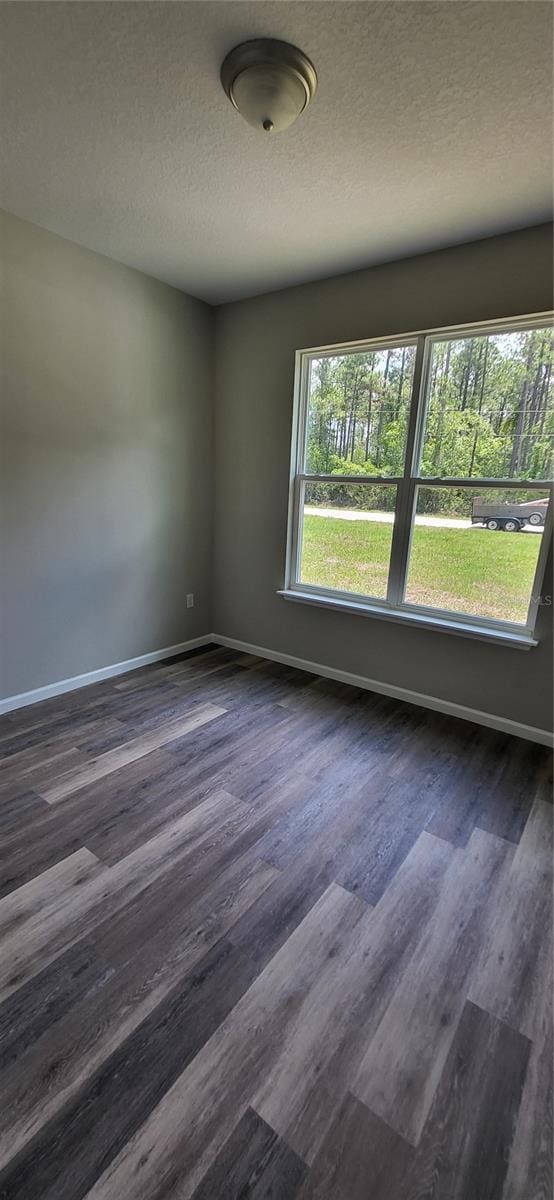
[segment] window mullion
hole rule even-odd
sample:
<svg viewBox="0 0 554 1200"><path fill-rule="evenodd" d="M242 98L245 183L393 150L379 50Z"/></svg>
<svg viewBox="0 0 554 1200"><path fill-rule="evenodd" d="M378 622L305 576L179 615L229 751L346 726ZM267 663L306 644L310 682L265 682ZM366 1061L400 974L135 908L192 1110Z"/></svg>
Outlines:
<svg viewBox="0 0 554 1200"><path fill-rule="evenodd" d="M419 431L421 426L425 388L426 338L421 336L418 340L414 369L404 464L404 476L397 488L396 505L390 561L387 600L390 605L396 606L401 603L404 595L415 499L415 487L413 476Z"/></svg>
<svg viewBox="0 0 554 1200"><path fill-rule="evenodd" d="M293 485L292 537L290 549L289 578L290 585L299 582L299 569L303 532L303 506L305 483L297 476Z"/></svg>
<svg viewBox="0 0 554 1200"><path fill-rule="evenodd" d="M308 483L316 483L320 482L324 483L339 484L344 483L356 486L362 486L372 487L380 485L385 486L393 485L401 482L404 476L386 475L355 475L341 474L325 475L303 472L298 474L298 478Z"/></svg>
<svg viewBox="0 0 554 1200"><path fill-rule="evenodd" d="M539 607L542 601L541 593L546 569L546 565L552 542L554 519L553 507L554 503L554 491L550 489L548 506L545 523L541 539L541 544L536 565L527 617L527 630L533 631ZM550 596L550 604L552 599Z"/></svg>
<svg viewBox="0 0 554 1200"><path fill-rule="evenodd" d="M541 492L546 490L550 491L552 484L552 480L536 480L526 479L522 477L503 479L467 476L458 478L443 476L419 476L415 475L414 480L417 485L427 488L455 489L460 490L464 488L475 490L479 488L533 491Z"/></svg>
<svg viewBox="0 0 554 1200"><path fill-rule="evenodd" d="M298 351L296 356L292 439L289 487L289 502L287 544L286 581L287 587L293 585L298 577L298 565L302 535L302 502L304 491L304 485L301 473L304 467L308 397L309 369L309 359L305 353Z"/></svg>

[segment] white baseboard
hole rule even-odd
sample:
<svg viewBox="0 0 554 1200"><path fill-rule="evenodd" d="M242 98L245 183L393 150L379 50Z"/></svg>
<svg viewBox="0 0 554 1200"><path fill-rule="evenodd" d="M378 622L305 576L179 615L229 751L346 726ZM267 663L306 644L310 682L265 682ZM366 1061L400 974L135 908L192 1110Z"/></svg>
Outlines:
<svg viewBox="0 0 554 1200"><path fill-rule="evenodd" d="M121 675L139 668L185 652L206 644L213 640L210 634L203 636L145 654L134 658L49 684L26 692L0 699L0 714L9 712L28 705L91 685L115 676Z"/></svg>
<svg viewBox="0 0 554 1200"><path fill-rule="evenodd" d="M534 727L497 715L473 709L467 706L347 672L215 633L208 639L222 645L332 679L381 694L484 726L550 747L554 745L554 735L547 730Z"/></svg>
<svg viewBox="0 0 554 1200"><path fill-rule="evenodd" d="M547 746L554 746L554 735L548 731L422 693L355 674L215 633L211 633L190 640L82 674L0 700L0 714L4 713L111 678L213 642L228 647L358 687L494 729Z"/></svg>

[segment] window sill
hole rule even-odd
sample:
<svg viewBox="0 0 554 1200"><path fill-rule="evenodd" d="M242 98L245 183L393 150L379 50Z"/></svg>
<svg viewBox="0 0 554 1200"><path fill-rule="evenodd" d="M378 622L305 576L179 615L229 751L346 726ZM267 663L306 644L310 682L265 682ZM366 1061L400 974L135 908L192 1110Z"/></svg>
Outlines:
<svg viewBox="0 0 554 1200"><path fill-rule="evenodd" d="M495 643L517 649L528 650L538 645L538 641L528 633L502 629L497 629L475 623L462 621L451 621L443 618L406 611L393 610L373 603L367 603L293 589L281 589L276 593L287 601L318 606L329 609L406 624L417 627Z"/></svg>

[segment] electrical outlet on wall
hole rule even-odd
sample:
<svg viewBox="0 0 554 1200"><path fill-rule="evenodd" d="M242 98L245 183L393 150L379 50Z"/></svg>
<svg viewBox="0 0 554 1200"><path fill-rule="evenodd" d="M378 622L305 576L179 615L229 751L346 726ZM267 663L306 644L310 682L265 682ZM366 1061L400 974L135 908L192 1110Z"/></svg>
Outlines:
<svg viewBox="0 0 554 1200"><path fill-rule="evenodd" d="M194 593L190 593L186 595L186 607L189 608L193 608L194 606Z"/></svg>

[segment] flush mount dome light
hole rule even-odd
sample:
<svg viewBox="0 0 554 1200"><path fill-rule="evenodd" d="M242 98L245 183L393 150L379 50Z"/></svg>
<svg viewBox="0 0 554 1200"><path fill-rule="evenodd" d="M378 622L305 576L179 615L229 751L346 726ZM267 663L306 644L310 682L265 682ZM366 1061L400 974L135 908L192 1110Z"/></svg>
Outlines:
<svg viewBox="0 0 554 1200"><path fill-rule="evenodd" d="M291 125L308 105L316 91L317 75L311 62L301 50L283 41L272 39L256 39L237 45L226 57L221 68L221 83L231 102L250 125L267 133L283 131Z"/></svg>

